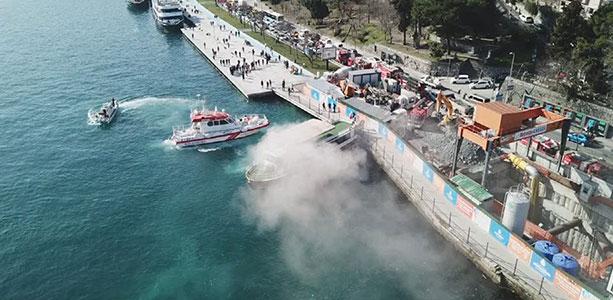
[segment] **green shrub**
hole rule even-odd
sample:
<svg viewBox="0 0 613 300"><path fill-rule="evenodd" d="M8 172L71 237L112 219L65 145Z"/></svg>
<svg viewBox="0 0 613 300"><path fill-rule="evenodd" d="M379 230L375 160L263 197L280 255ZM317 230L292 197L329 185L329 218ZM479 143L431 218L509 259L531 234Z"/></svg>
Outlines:
<svg viewBox="0 0 613 300"><path fill-rule="evenodd" d="M430 55L434 58L440 58L444 55L445 51L442 44L440 43L431 43L429 49L430 47Z"/></svg>
<svg viewBox="0 0 613 300"><path fill-rule="evenodd" d="M538 6L535 2L531 1L527 1L525 4L525 8L531 15L536 16L538 13Z"/></svg>

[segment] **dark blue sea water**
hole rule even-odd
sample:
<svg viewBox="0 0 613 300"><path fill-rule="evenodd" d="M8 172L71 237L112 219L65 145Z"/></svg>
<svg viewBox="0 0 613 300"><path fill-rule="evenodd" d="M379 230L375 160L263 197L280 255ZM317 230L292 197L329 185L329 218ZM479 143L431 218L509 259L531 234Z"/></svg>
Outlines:
<svg viewBox="0 0 613 300"><path fill-rule="evenodd" d="M185 123L190 109L198 105L199 98L206 99L208 107L220 106L234 113L264 113L276 124L304 121L308 116L280 100L268 99L248 102L226 81L177 33L164 33L157 29L148 10L130 9L124 1L41 0L37 1L2 0L0 7L0 158L0 299L325 299L430 298L443 294L447 298L498 298L500 292L430 230L411 207L405 206L407 221L386 224L403 232L412 232L416 245L401 255L402 261L396 264L365 251L356 250L318 257L317 250L307 255L318 271L306 276L296 269L282 249L283 239L279 229L262 230L252 218L245 217L243 172L247 163L247 149L262 137L256 136L233 147L205 153L170 149L162 143L171 134L172 126ZM111 128L103 129L86 125L86 112L112 96L136 98L125 103L117 121ZM397 201L399 194L376 195L378 201Z"/></svg>

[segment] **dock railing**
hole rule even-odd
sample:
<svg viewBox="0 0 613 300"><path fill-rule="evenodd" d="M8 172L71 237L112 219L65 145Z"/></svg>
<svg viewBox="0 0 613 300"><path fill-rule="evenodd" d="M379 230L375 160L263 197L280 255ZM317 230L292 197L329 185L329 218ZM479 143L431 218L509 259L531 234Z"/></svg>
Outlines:
<svg viewBox="0 0 613 300"><path fill-rule="evenodd" d="M274 89L276 95L288 101L306 112L319 119L333 123L337 122L341 119L340 109L337 107L329 107L328 102L324 108L324 103L313 99L310 97L302 93L304 83L297 83L283 89L279 88ZM293 90L290 93L289 89Z"/></svg>

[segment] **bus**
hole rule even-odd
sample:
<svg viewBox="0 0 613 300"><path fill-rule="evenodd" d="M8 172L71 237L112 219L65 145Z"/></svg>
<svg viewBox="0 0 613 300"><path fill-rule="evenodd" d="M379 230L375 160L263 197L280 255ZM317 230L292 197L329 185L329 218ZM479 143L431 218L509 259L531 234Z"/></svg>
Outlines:
<svg viewBox="0 0 613 300"><path fill-rule="evenodd" d="M283 15L273 11L264 11L265 16L277 22L279 22L284 21L284 17Z"/></svg>

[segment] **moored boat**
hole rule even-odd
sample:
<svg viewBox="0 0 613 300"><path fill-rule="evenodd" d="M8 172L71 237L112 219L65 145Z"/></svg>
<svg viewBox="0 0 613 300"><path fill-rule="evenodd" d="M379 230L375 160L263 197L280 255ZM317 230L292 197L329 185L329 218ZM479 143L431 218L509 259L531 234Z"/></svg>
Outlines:
<svg viewBox="0 0 613 300"><path fill-rule="evenodd" d="M231 141L247 137L256 133L269 126L270 122L265 115L255 114L250 114L237 117L233 117L229 114L223 111L218 111L194 110L191 114L191 125L185 128L173 128L173 134L169 139L171 143L180 148Z"/></svg>
<svg viewBox="0 0 613 300"><path fill-rule="evenodd" d="M175 0L152 0L152 7L153 15L159 25L163 27L175 27L180 25L183 23L184 19L183 11L179 1Z"/></svg>
<svg viewBox="0 0 613 300"><path fill-rule="evenodd" d="M148 1L149 0L127 0L130 5L137 6L142 6L140 5L144 6Z"/></svg>
<svg viewBox="0 0 613 300"><path fill-rule="evenodd" d="M119 105L118 101L113 98L112 100L108 102L103 104L98 110L93 110L93 109L88 112L88 123L91 125L99 125L101 126L110 124L115 118L118 113L119 109Z"/></svg>
<svg viewBox="0 0 613 300"><path fill-rule="evenodd" d="M318 143L327 143L336 145L340 150L352 144L355 139L353 127L351 124L344 122L338 122L332 125L320 120L312 119L297 125L293 129L301 134L287 143L298 144L314 141ZM261 159L250 164L245 173L246 178L251 187L258 188L264 188L269 184L283 178L288 175L286 167L283 163L284 149L268 149Z"/></svg>

